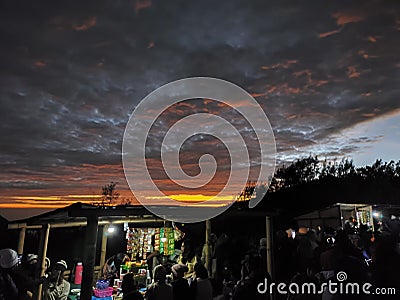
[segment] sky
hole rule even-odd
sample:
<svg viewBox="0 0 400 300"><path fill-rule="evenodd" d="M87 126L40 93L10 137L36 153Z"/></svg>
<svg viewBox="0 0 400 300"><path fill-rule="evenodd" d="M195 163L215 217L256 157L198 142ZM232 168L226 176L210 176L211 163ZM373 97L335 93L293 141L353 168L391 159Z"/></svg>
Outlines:
<svg viewBox="0 0 400 300"><path fill-rule="evenodd" d="M399 95L400 55L400 3L396 1L371 0L361 1L296 1L242 0L228 1L138 0L54 1L0 0L0 111L1 115L0 140L0 214L10 219L28 216L41 210L59 207L77 201L93 202L98 198L103 185L115 181L122 197L131 198L122 167L121 152L124 129L136 105L149 93L169 82L187 77L204 76L224 79L244 88L258 101L268 117L275 135L278 165L312 154L331 159L351 158L359 166L372 163L378 159L399 161L400 103ZM198 106L178 105L169 111L170 115L184 115L191 111L214 111L215 107L205 99ZM233 121L238 117L225 111L216 113ZM154 137L160 137L163 129L155 129ZM192 141L188 141L188 147L197 145Z"/></svg>

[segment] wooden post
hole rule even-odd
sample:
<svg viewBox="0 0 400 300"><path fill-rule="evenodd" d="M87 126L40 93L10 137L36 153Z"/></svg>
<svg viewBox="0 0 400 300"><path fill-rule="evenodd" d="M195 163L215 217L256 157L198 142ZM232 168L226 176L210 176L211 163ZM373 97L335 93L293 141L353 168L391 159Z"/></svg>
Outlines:
<svg viewBox="0 0 400 300"><path fill-rule="evenodd" d="M271 277L272 275L273 277L272 270L272 229L271 218L270 216L266 216L266 244L267 266L267 270Z"/></svg>
<svg viewBox="0 0 400 300"><path fill-rule="evenodd" d="M92 291L93 277L95 261L96 247L98 228L98 216L87 216L87 224L85 238L84 254L83 265L82 282L81 287L81 300L92 300Z"/></svg>
<svg viewBox="0 0 400 300"><path fill-rule="evenodd" d="M17 251L18 255L23 255L24 245L26 230L26 226L24 226L20 228L19 234L18 249Z"/></svg>
<svg viewBox="0 0 400 300"><path fill-rule="evenodd" d="M205 252L206 257L205 260L205 266L208 271L208 272L210 276L212 271L211 268L211 256L209 244L209 241L211 233L211 220L207 219L206 222L206 226L205 243L206 247Z"/></svg>
<svg viewBox="0 0 400 300"><path fill-rule="evenodd" d="M109 225L107 224L103 226L102 236L101 249L100 261L99 263L101 269L104 266L106 258L106 252L108 235L108 231Z"/></svg>
<svg viewBox="0 0 400 300"><path fill-rule="evenodd" d="M37 273L37 278L44 276L45 270L45 258L47 254L48 241L50 229L50 224L44 224L46 225L42 225L42 229L41 232L39 245L38 260L37 268L36 275ZM42 288L43 288L42 284L39 284L34 295L33 299L37 300L41 300L42 298Z"/></svg>

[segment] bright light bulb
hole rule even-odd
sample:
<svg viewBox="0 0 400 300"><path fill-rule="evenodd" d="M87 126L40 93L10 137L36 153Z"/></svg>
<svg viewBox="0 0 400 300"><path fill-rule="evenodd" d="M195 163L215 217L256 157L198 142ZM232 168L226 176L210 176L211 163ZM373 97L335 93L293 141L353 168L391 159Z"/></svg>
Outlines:
<svg viewBox="0 0 400 300"><path fill-rule="evenodd" d="M108 232L110 233L113 233L115 231L115 227L111 226L108 228Z"/></svg>
<svg viewBox="0 0 400 300"><path fill-rule="evenodd" d="M373 212L373 216L376 218L382 217L380 216L382 215L378 212Z"/></svg>

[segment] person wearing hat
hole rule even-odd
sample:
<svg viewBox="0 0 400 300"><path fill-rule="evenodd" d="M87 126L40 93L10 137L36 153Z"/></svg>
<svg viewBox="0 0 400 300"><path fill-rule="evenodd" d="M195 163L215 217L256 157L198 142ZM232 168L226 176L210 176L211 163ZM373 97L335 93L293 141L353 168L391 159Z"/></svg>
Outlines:
<svg viewBox="0 0 400 300"><path fill-rule="evenodd" d="M70 290L70 283L64 279L64 273L68 268L67 264L64 260L60 260L50 270L48 279L45 281L43 291L44 291L43 296L43 300L67 300Z"/></svg>
<svg viewBox="0 0 400 300"><path fill-rule="evenodd" d="M14 299L23 300L31 299L35 285L34 280L29 276L25 273L20 263L17 252L15 250L7 248L0 250L0 268L7 272L12 279L18 291L18 297Z"/></svg>
<svg viewBox="0 0 400 300"><path fill-rule="evenodd" d="M35 278L36 268L38 261L38 256L35 254L27 254L25 258L22 261L22 267L23 271L26 275L27 276L33 279Z"/></svg>
<svg viewBox="0 0 400 300"><path fill-rule="evenodd" d="M189 287L189 283L188 282L184 277L185 273L188 272L188 268L186 265L182 264L176 264L172 266L172 279L171 284L173 288L173 299L176 300L189 300L193 299L193 296Z"/></svg>
<svg viewBox="0 0 400 300"><path fill-rule="evenodd" d="M5 300L12 300L17 299L18 295L18 290L11 276L8 272L9 268L14 266L18 262L18 258L15 251L11 249L2 249L0 252L0 299ZM15 260L16 256L17 258L16 263Z"/></svg>
<svg viewBox="0 0 400 300"><path fill-rule="evenodd" d="M3 269L11 269L18 265L18 263L19 261L17 252L15 250L7 248L8 249L4 249L0 250L0 267Z"/></svg>

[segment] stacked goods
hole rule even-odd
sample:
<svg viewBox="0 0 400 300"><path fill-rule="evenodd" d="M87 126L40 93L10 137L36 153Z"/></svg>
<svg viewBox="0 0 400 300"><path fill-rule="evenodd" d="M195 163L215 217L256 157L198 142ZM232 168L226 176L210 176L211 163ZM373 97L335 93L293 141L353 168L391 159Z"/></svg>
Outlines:
<svg viewBox="0 0 400 300"><path fill-rule="evenodd" d="M92 298L94 300L105 300L112 299L113 288L111 287L109 287L109 281L107 280L98 280L96 283L96 287L93 291L94 295Z"/></svg>

